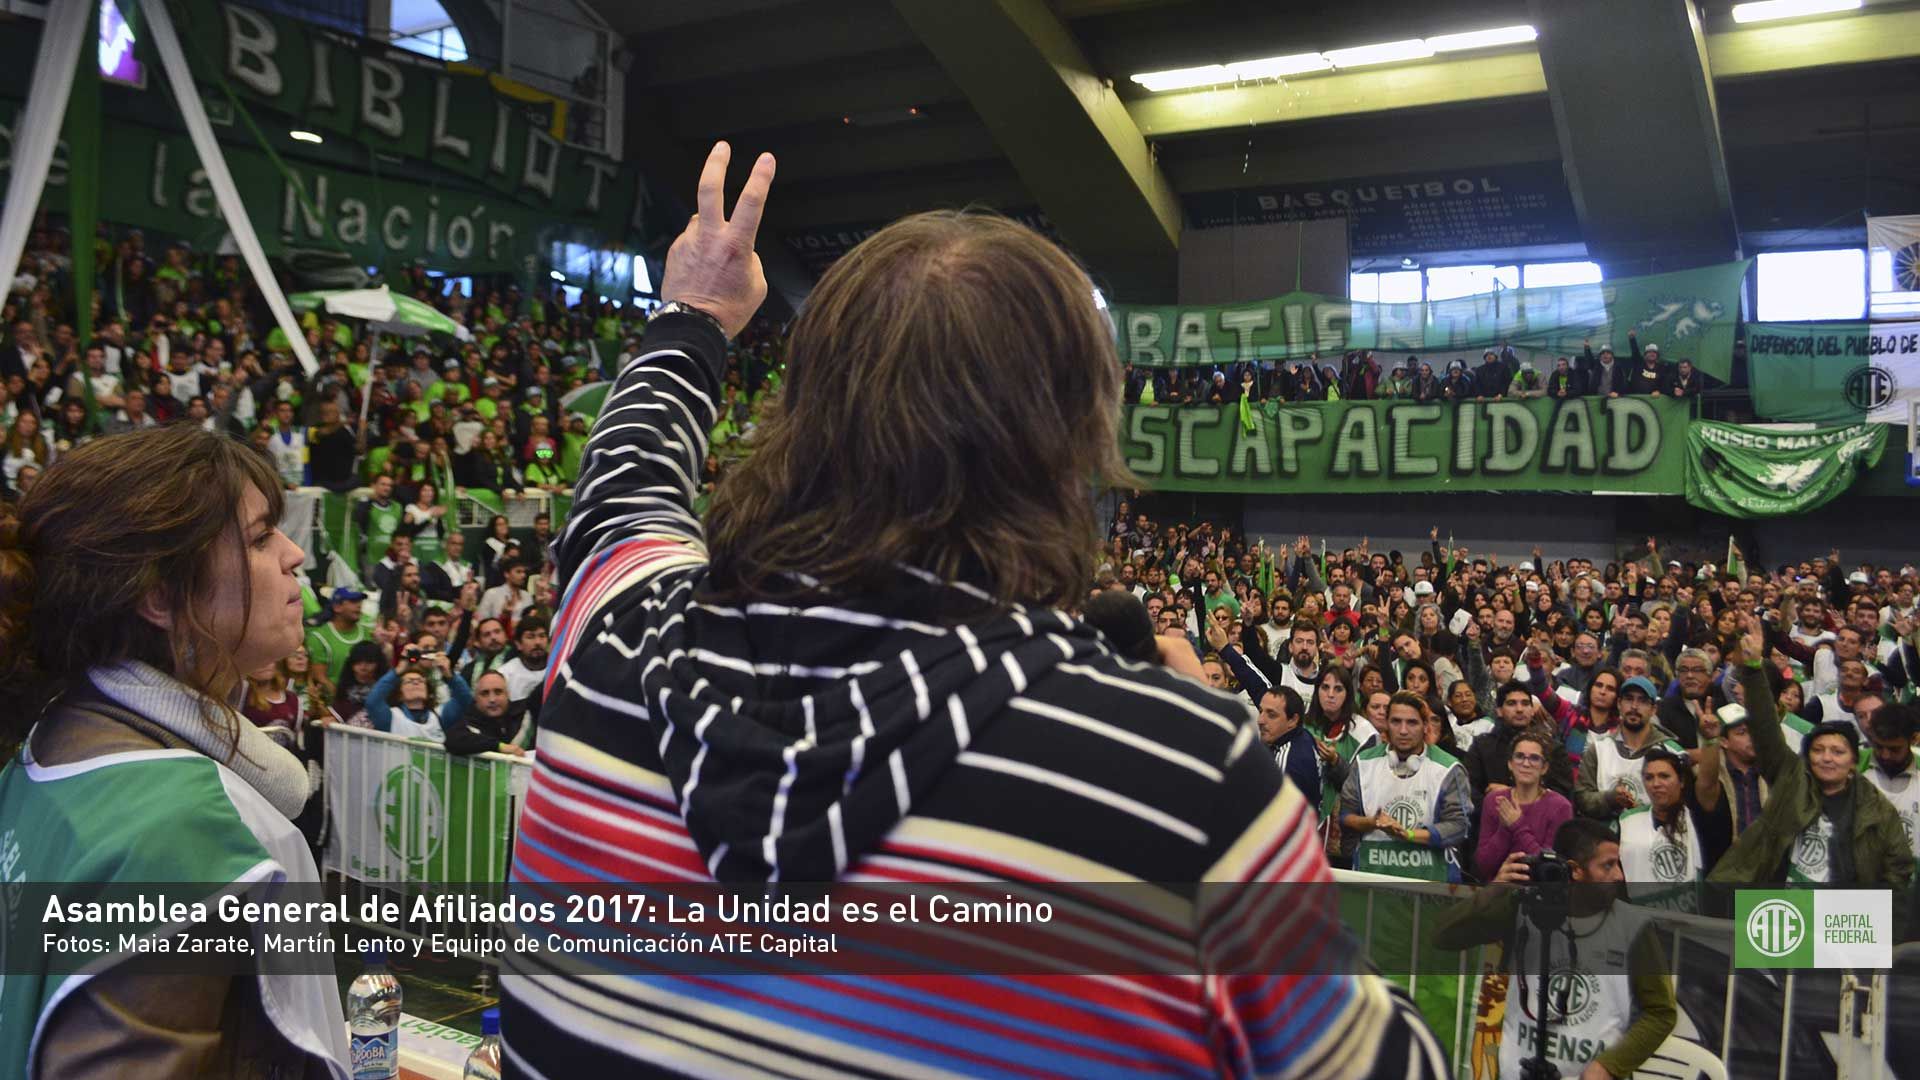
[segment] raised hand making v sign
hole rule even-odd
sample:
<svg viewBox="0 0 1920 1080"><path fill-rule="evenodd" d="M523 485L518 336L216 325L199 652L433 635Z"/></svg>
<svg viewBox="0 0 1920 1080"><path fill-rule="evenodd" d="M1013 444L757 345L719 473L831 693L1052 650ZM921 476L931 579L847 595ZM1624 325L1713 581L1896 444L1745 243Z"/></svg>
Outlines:
<svg viewBox="0 0 1920 1080"><path fill-rule="evenodd" d="M725 215L724 186L732 149L724 140L714 144L698 181L696 212L668 251L661 289L662 300L688 306L715 319L729 340L739 335L764 300L769 288L754 244L775 169L775 157L765 152L758 157L735 205L731 220Z"/></svg>

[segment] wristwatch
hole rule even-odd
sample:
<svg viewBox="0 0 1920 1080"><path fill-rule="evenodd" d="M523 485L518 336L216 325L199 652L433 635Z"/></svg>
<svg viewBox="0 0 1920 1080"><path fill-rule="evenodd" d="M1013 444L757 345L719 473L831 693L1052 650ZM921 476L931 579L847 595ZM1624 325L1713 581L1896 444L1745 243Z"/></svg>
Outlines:
<svg viewBox="0 0 1920 1080"><path fill-rule="evenodd" d="M677 301L662 304L653 314L652 319L675 314L684 314L693 316L703 320L720 332L723 338L730 340L731 336L715 316L699 308Z"/></svg>

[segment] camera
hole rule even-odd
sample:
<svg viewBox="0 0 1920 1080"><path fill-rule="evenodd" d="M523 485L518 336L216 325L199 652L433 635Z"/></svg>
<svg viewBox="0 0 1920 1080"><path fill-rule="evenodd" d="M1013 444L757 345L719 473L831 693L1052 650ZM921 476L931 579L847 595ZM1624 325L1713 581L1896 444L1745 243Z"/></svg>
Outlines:
<svg viewBox="0 0 1920 1080"><path fill-rule="evenodd" d="M404 659L409 662L416 662L420 661L423 655L422 650L417 646L408 646L403 652Z"/></svg>
<svg viewBox="0 0 1920 1080"><path fill-rule="evenodd" d="M1547 850L1527 858L1524 863L1528 870L1530 883L1534 885L1556 885L1569 883L1571 879L1568 864L1552 850Z"/></svg>

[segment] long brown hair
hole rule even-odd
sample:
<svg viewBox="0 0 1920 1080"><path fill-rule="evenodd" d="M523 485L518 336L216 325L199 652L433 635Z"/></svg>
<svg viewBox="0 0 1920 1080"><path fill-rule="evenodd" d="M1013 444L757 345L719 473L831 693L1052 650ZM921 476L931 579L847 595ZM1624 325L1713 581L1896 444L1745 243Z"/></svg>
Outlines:
<svg viewBox="0 0 1920 1080"><path fill-rule="evenodd" d="M243 611L250 611L252 599L238 512L249 486L264 494L269 520L278 521L282 510L281 485L268 460L243 443L189 424L174 424L96 440L60 456L15 508L0 508L0 751L15 746L48 703L85 682L89 668L131 660L144 661L206 695L216 713L207 720L232 732L237 746L238 718L226 704L244 680L225 644L215 637L204 602L222 576L239 575ZM173 632L162 631L137 613L143 598L151 595L173 616Z"/></svg>
<svg viewBox="0 0 1920 1080"><path fill-rule="evenodd" d="M1098 310L1089 278L1056 246L1020 224L990 213L944 210L907 217L885 228L835 263L815 288L791 332L782 399L758 430L754 453L732 469L715 494L708 521L713 587L735 597L793 593L792 575L809 575L827 592L863 592L883 587L898 563L980 587L998 604L1035 602L1066 606L1080 598L1095 566L1095 484L1134 484L1120 456L1116 432L1122 379L1110 328Z"/></svg>

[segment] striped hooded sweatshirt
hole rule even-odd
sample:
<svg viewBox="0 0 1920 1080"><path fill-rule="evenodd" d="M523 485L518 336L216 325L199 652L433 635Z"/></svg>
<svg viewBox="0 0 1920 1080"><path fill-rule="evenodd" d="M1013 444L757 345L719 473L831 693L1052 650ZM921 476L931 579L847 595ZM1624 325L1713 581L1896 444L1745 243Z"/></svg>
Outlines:
<svg viewBox="0 0 1920 1080"><path fill-rule="evenodd" d="M1160 670L1120 661L1090 627L1055 610L985 605L979 591L902 566L891 585L862 596L726 603L709 591L703 531L690 509L713 416L726 342L697 316L654 319L640 353L622 369L588 443L574 508L553 549L566 590L556 621L539 749L518 835L513 876L521 896L562 896L572 883L1017 882L1058 891L1064 909L1093 882L1128 884L1125 899L1102 893L1094 947L1128 959L1105 975L954 970L939 974L691 972L641 958L582 971L547 952L508 952L502 980L505 1053L520 1075L880 1076L1444 1076L1439 1047L1402 994L1370 973L1339 925L1331 889L1286 889L1272 883L1329 881L1310 807L1261 750L1247 704ZM962 954L1003 952L1013 930L960 927ZM537 937L552 928L522 921L518 930Z"/></svg>

